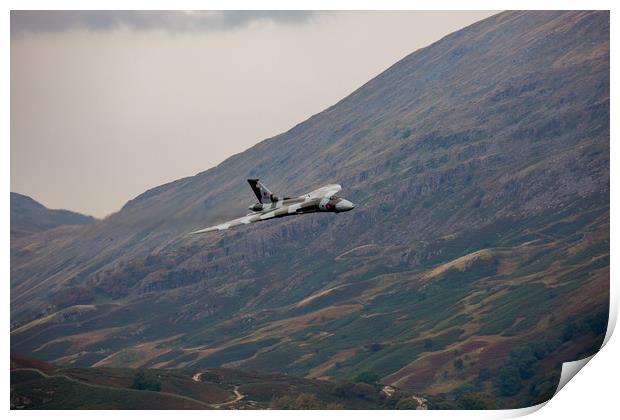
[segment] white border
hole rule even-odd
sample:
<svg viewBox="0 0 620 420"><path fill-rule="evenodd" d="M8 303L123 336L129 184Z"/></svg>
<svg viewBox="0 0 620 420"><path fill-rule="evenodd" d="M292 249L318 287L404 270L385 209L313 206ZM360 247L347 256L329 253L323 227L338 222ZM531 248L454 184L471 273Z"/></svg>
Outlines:
<svg viewBox="0 0 620 420"><path fill-rule="evenodd" d="M10 69L9 65L10 33L9 9L116 9L120 10L143 9L173 10L184 9L238 10L242 9L337 10L464 10L466 5L469 10L523 9L611 9L611 45L616 45L615 17L616 9L612 1L534 1L530 0L497 2L472 0L466 3L455 1L418 2L402 0L388 0L380 1L360 0L355 2L340 0L297 0L293 1L275 0L254 1L246 0L232 0L124 1L114 0L108 1L94 0L87 3L75 0L45 1L41 0L23 1L11 0L4 2L5 12L1 21L4 39L4 62L2 67L3 95L4 140L2 144L3 182L5 186L4 204L2 208L4 224L4 237L2 258L3 272L9 274L9 238L10 142ZM590 418L609 418L611 413L617 412L617 392L618 364L614 355L619 353L618 339L608 341L617 319L618 301L616 282L611 274L611 287L610 325L605 346L579 375L579 379L571 382L542 409L533 414L534 418L552 418L583 419L586 415ZM527 409L484 412L396 412L305 412L243 411L227 412L223 411L203 412L128 412L116 411L111 414L119 417L142 415L168 419L169 415L200 418L207 416L218 419L235 417L270 418L314 418L317 414L330 417L353 415L365 418L374 418L378 415L386 415L395 418L410 418L415 415L430 418L449 418L469 419L514 417L529 414L541 406ZM85 416L83 412L23 412L11 411L9 415L21 418L43 415L47 418L74 418ZM4 290L6 309L3 313L4 326L10 326L10 296L7 276ZM610 270L614 273L615 242L613 233L618 233L613 222L611 228L612 233L611 250L612 260ZM9 378L3 382L3 394L7 411L9 406ZM613 165L615 153L614 142L611 142L611 186L615 185ZM9 335L7 331L2 348L4 360L8 361ZM90 411L87 415L96 419L108 417L110 413L102 411ZM617 118L614 112L615 102L612 98L611 132L615 132ZM617 209L617 195L612 187L611 196L611 214ZM616 84L611 83L611 93L613 98L618 98ZM611 67L616 68L617 61L612 54Z"/></svg>

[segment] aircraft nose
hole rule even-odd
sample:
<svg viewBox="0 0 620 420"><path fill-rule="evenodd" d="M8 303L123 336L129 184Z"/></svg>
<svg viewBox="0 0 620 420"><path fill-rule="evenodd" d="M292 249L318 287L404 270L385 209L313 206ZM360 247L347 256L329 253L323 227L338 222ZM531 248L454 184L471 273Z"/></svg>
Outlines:
<svg viewBox="0 0 620 420"><path fill-rule="evenodd" d="M340 200L340 201L336 203L336 210L340 212L348 211L353 209L355 207L353 203L347 200L343 199Z"/></svg>

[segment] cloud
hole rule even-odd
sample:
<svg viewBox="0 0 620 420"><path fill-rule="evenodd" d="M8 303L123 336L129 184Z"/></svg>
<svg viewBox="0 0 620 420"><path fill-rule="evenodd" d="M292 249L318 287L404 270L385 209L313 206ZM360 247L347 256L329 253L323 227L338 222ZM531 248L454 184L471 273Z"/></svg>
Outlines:
<svg viewBox="0 0 620 420"><path fill-rule="evenodd" d="M257 21L268 21L278 24L292 25L304 23L319 12L311 11L173 11L116 11L110 10L94 11L11 11L11 34L60 32L76 29L95 31L106 31L124 27L138 31L161 30L172 32L199 32L231 30L246 26Z"/></svg>

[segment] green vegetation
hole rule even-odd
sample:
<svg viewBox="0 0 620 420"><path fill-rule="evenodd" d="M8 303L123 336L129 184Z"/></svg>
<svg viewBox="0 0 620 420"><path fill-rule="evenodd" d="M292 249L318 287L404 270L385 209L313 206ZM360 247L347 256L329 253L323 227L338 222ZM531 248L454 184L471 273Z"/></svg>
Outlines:
<svg viewBox="0 0 620 420"><path fill-rule="evenodd" d="M11 371L10 378L10 382L12 385L17 383L26 382L34 380L39 380L45 378L42 374L36 371L26 370L17 370L15 371Z"/></svg>
<svg viewBox="0 0 620 420"><path fill-rule="evenodd" d="M366 383L372 385L378 383L380 378L378 374L376 372L370 371L364 371L357 375L354 380L356 382Z"/></svg>
<svg viewBox="0 0 620 420"><path fill-rule="evenodd" d="M606 329L607 324L608 312L605 310L592 313L577 319L570 320L562 329L530 343L513 347L503 365L493 370L487 369L480 369L476 383L477 387L487 381L492 381L492 385L495 395L499 397L514 397L521 394L525 391L534 401L541 402L548 400L554 394L559 378L559 370L556 365L551 369L545 364L549 356L554 355L561 349L586 336L591 337L591 346L588 352L579 353L576 358L586 357L598 350L602 342Z"/></svg>
<svg viewBox="0 0 620 420"><path fill-rule="evenodd" d="M459 409L468 410L482 410L493 409L494 407L491 396L483 393L470 392L461 394L456 400L456 404Z"/></svg>
<svg viewBox="0 0 620 420"><path fill-rule="evenodd" d="M122 366L139 360L144 356L141 352L133 350L126 349L121 351L113 356L108 364L110 366Z"/></svg>
<svg viewBox="0 0 620 420"><path fill-rule="evenodd" d="M481 259L483 258L476 258L463 270L452 268L445 271L438 280L442 287L446 288L461 287L465 284L474 281L479 280L486 277L495 275L497 272L498 260L495 258Z"/></svg>
<svg viewBox="0 0 620 420"><path fill-rule="evenodd" d="M244 369L256 369L266 371L281 371L282 366L287 366L292 364L302 356L305 354L305 351L295 344L288 344L288 343L263 352L251 360L243 364ZM280 368L276 368L273 363L274 360L278 360L280 364ZM268 341L269 345L273 344L273 342ZM295 369L291 369L292 372Z"/></svg>
<svg viewBox="0 0 620 420"><path fill-rule="evenodd" d="M374 353L363 352L359 352L352 357L348 359L338 368L333 368L328 371L329 374L338 374L338 376L352 376L357 372L362 372L369 369L377 373L378 375L383 376L395 371L415 360L420 353L428 351L432 351L441 349L457 340L464 331L457 329L453 329L433 338L429 348L429 343L424 340L419 340L412 343L394 344Z"/></svg>
<svg viewBox="0 0 620 420"><path fill-rule="evenodd" d="M161 383L158 379L153 373L142 371L138 371L134 376L133 381L130 387L131 389L144 390L157 391L161 391Z"/></svg>
<svg viewBox="0 0 620 420"><path fill-rule="evenodd" d="M260 349L274 344L278 342L278 339L266 339L253 342L244 343L231 346L223 350L218 351L207 356L199 360L195 365L197 367L216 367L228 362L245 359L251 357Z"/></svg>
<svg viewBox="0 0 620 420"><path fill-rule="evenodd" d="M54 341L47 344L35 352L36 356L40 358L48 360L52 360L56 358L61 357L67 349L71 346L71 342L68 340L61 340L57 341Z"/></svg>
<svg viewBox="0 0 620 420"><path fill-rule="evenodd" d="M434 333L447 330L454 327L463 325L467 323L472 320L472 316L465 314L459 314L449 318L436 324L430 331Z"/></svg>
<svg viewBox="0 0 620 420"><path fill-rule="evenodd" d="M11 387L11 403L13 408L28 409L205 409L204 405L177 397L162 395L147 391L129 389L96 387L72 381L63 377L54 377L33 381L24 382Z"/></svg>
<svg viewBox="0 0 620 420"><path fill-rule="evenodd" d="M550 290L542 283L527 283L508 290L508 295L501 299L496 300L486 316L482 317L482 325L480 329L480 334L485 335L498 334L510 328L520 316L524 318L507 331L505 335L514 335L515 333L531 327L535 325L543 314L550 312L552 304L558 304L558 295Z"/></svg>
<svg viewBox="0 0 620 420"><path fill-rule="evenodd" d="M401 398L396 404L395 408L399 410L415 410L419 408L419 406L418 402L414 399L410 397L404 397L406 398Z"/></svg>
<svg viewBox="0 0 620 420"><path fill-rule="evenodd" d="M549 400L556 392L560 377L560 372L551 372L551 373L544 375L539 379L531 383L528 394L533 398L533 403L538 404Z"/></svg>
<svg viewBox="0 0 620 420"><path fill-rule="evenodd" d="M608 241L604 241L595 243L588 247L580 251L567 259L566 264L578 264L609 253L609 246L610 246Z"/></svg>
<svg viewBox="0 0 620 420"><path fill-rule="evenodd" d="M274 398L269 407L273 409L296 410L325 410L344 409L342 405L335 403L328 403L321 401L313 394L302 393L296 396L283 396Z"/></svg>
<svg viewBox="0 0 620 420"><path fill-rule="evenodd" d="M523 387L519 370L516 366L508 365L500 368L497 373L497 376L494 382L496 393L500 396L515 396L521 389Z"/></svg>

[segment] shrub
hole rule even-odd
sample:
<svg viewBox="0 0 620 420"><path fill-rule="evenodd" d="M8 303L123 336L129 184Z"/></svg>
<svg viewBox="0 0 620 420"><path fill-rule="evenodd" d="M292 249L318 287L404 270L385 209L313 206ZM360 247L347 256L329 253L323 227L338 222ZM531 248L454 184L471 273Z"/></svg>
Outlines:
<svg viewBox="0 0 620 420"><path fill-rule="evenodd" d="M374 400L378 398L379 394L375 388L371 385L366 383L356 383L353 388L353 391L356 396L368 400Z"/></svg>
<svg viewBox="0 0 620 420"><path fill-rule="evenodd" d="M376 352L382 349L384 347L379 343L375 343L377 342L367 345L366 347L369 352Z"/></svg>
<svg viewBox="0 0 620 420"><path fill-rule="evenodd" d="M130 388L140 390L161 391L161 383L157 379L155 375L146 372L140 371L134 375L133 382Z"/></svg>
<svg viewBox="0 0 620 420"><path fill-rule="evenodd" d="M393 394L385 398L384 405L385 408L391 409L395 408L400 400L403 399L410 397L410 395L400 390L396 390Z"/></svg>
<svg viewBox="0 0 620 420"><path fill-rule="evenodd" d="M560 376L559 372L553 372L546 375L531 384L529 391L529 395L534 398L534 403L537 404L547 401L552 398L557 388L559 381Z"/></svg>
<svg viewBox="0 0 620 420"><path fill-rule="evenodd" d="M504 396L513 396L517 394L522 388L521 377L519 371L516 367L508 365L503 367L499 370L497 378L495 382L495 386L497 391L499 395Z"/></svg>
<svg viewBox="0 0 620 420"><path fill-rule="evenodd" d="M493 407L491 399L488 395L481 393L473 393L471 392L462 394L457 398L456 403L458 408L466 410L483 410L490 409Z"/></svg>
<svg viewBox="0 0 620 420"><path fill-rule="evenodd" d="M478 374L478 380L480 381L484 381L488 380L491 376L491 371L490 369L485 367L486 368L481 368Z"/></svg>
<svg viewBox="0 0 620 420"><path fill-rule="evenodd" d="M411 397L406 397L408 398L401 398L396 405L396 409L403 410L415 410L418 408L418 404L416 400L415 399Z"/></svg>
<svg viewBox="0 0 620 420"><path fill-rule="evenodd" d="M354 388L355 384L353 382L344 380L335 385L332 392L335 396L342 398L351 398L355 396L354 392Z"/></svg>
<svg viewBox="0 0 620 420"><path fill-rule="evenodd" d="M378 374L372 371L366 371L357 375L354 380L356 382L360 382L370 384L377 384L380 378Z"/></svg>
<svg viewBox="0 0 620 420"><path fill-rule="evenodd" d="M511 364L519 370L519 374L522 379L528 379L532 377L535 373L534 365L538 360L532 347L526 346L520 346L513 349L510 353L510 358Z"/></svg>
<svg viewBox="0 0 620 420"><path fill-rule="evenodd" d="M597 335L605 333L607 329L608 319L608 312L599 312L586 318L586 322L593 334Z"/></svg>
<svg viewBox="0 0 620 420"><path fill-rule="evenodd" d="M300 410L335 409L341 409L344 407L339 404L322 402L314 394L302 393L295 396L289 395L274 398L271 402L270 407L274 409L291 409Z"/></svg>
<svg viewBox="0 0 620 420"><path fill-rule="evenodd" d="M562 342L566 342L571 340L575 334L577 329L575 324L571 322L571 323L566 324L563 329L561 336Z"/></svg>

